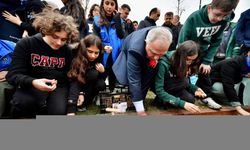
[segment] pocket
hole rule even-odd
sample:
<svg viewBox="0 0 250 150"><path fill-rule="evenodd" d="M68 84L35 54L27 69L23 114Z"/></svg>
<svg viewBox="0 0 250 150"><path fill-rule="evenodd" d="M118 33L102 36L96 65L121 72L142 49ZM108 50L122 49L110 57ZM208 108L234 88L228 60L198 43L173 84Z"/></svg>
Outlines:
<svg viewBox="0 0 250 150"><path fill-rule="evenodd" d="M101 29L100 32L100 36L103 43L109 43L109 38L107 32L104 31L106 30Z"/></svg>

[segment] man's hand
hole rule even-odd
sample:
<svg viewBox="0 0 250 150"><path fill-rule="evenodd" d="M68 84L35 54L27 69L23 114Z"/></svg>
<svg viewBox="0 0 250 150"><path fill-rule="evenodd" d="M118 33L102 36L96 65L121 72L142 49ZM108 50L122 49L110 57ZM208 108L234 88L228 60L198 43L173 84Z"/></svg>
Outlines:
<svg viewBox="0 0 250 150"><path fill-rule="evenodd" d="M75 116L77 114L73 113L68 113L67 116Z"/></svg>

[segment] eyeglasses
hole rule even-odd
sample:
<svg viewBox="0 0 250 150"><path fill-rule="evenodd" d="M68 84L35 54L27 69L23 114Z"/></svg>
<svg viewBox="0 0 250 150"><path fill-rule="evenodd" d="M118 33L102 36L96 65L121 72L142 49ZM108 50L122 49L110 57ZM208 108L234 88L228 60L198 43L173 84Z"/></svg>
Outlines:
<svg viewBox="0 0 250 150"><path fill-rule="evenodd" d="M216 13L213 11L212 10L212 15L214 18L218 18L220 20L228 20L228 19L231 15L232 11L229 12L225 14L217 13Z"/></svg>

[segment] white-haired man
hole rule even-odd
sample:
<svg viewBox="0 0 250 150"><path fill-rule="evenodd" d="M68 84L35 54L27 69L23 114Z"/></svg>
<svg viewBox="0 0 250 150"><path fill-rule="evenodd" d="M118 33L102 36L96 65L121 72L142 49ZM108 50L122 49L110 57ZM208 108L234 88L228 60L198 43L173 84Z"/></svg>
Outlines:
<svg viewBox="0 0 250 150"><path fill-rule="evenodd" d="M113 66L113 70L119 83L126 85L128 85L133 103L136 109L138 115L143 115L141 116L147 115L144 108L143 102L145 98L149 88L152 87L153 79L156 73L156 66L159 59L162 56L167 52L169 47L172 42L172 35L170 31L166 28L162 27L149 27L133 32L125 39L121 49L121 52Z"/></svg>

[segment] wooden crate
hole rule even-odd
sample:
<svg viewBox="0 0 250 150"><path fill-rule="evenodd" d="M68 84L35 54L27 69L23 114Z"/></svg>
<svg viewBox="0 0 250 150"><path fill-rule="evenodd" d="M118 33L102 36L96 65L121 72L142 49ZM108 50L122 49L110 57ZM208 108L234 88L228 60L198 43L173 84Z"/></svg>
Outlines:
<svg viewBox="0 0 250 150"><path fill-rule="evenodd" d="M133 104L127 87L117 87L119 88L115 88L114 92L111 93L109 90L101 91L99 93L100 101L101 113L106 113L105 109L108 108L112 108L112 105L115 103L127 102L127 110L133 110L135 109Z"/></svg>

